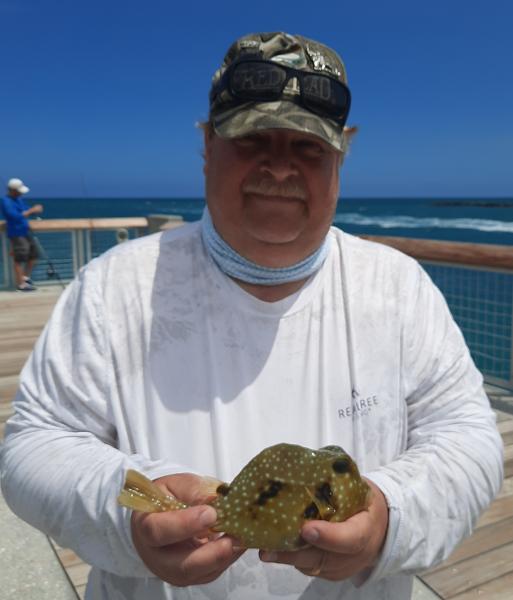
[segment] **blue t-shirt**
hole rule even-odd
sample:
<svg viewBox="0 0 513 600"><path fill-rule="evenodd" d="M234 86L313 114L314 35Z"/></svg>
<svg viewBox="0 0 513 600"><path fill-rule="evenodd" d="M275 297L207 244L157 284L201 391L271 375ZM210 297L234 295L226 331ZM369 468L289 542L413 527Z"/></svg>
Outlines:
<svg viewBox="0 0 513 600"><path fill-rule="evenodd" d="M27 218L22 213L30 208L24 201L21 196L16 198L7 195L2 200L2 213L6 221L7 227L7 235L9 238L16 237L22 237L27 235L29 231L29 226Z"/></svg>

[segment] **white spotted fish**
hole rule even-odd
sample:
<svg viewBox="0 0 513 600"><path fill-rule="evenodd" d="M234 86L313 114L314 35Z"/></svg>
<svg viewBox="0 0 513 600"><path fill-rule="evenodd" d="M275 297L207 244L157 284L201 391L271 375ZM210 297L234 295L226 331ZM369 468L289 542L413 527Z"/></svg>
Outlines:
<svg viewBox="0 0 513 600"><path fill-rule="evenodd" d="M246 465L231 483L218 485L216 491L217 495L209 504L215 508L218 519L211 529L215 532L223 532L237 539L243 547L267 550L295 550L306 546L300 535L302 525L308 520L320 519L339 523L368 507L370 492L368 484L361 478L356 464L344 450L337 446L328 446L315 451L301 446L282 443L264 449ZM143 512L156 512L180 509L188 506L167 495L158 486L136 471L130 470L118 501L121 505Z"/></svg>

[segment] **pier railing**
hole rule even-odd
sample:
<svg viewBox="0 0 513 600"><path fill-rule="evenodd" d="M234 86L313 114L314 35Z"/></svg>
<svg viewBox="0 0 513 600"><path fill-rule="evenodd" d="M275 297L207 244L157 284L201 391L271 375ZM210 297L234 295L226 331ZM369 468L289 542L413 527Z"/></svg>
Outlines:
<svg viewBox="0 0 513 600"><path fill-rule="evenodd" d="M513 247L392 237L362 236L369 239L392 246L419 260L443 293L454 316L464 335L476 363L488 382L513 390ZM178 226L183 223L180 217L156 215L147 217L104 219L64 219L35 221L30 224L42 248L42 257L33 273L33 278L38 286L59 284L71 280L83 265L112 246L159 229ZM3 225L0 221L0 289L15 289L8 242Z"/></svg>
<svg viewBox="0 0 513 600"><path fill-rule="evenodd" d="M52 219L31 221L31 228L38 244L41 256L32 274L32 278L37 285L53 285L72 280L82 266L114 245L156 231L162 227L180 226L183 222L181 217L170 215L151 215L147 217L76 219ZM0 220L0 290L15 289L15 281L10 254L10 245L5 233L5 224Z"/></svg>
<svg viewBox="0 0 513 600"><path fill-rule="evenodd" d="M392 237L362 236L392 246L419 260L443 294L455 319L462 331L476 363L484 375L487 382L513 390L513 247L496 245L449 242Z"/></svg>

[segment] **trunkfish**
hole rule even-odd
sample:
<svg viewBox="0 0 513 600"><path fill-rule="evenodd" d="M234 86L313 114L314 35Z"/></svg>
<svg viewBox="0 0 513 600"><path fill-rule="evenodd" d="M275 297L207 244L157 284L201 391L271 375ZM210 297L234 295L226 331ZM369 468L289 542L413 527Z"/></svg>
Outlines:
<svg viewBox="0 0 513 600"><path fill-rule="evenodd" d="M224 533L236 538L243 548L257 548L270 551L295 550L307 545L301 537L300 532L305 521L319 519L334 522L341 522L367 508L370 498L370 487L360 476L357 465L343 449L337 446L328 446L315 450L296 445L282 443L264 449L245 466L230 484L215 482L213 500L207 501L217 511L217 520L211 531ZM118 498L119 504L140 512L159 512L187 508L187 505L162 491L156 484L137 471L128 470L125 485Z"/></svg>

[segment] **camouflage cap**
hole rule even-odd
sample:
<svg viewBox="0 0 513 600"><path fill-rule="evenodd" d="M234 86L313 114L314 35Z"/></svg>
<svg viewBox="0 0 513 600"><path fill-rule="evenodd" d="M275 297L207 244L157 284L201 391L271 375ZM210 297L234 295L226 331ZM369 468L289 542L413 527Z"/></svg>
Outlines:
<svg viewBox="0 0 513 600"><path fill-rule="evenodd" d="M344 147L344 133L342 125L328 118L324 118L312 112L287 98L285 91L282 100L267 102L249 102L233 106L229 101L229 91L221 92L220 100L211 105L209 118L216 133L221 137L229 138L242 136L256 130L273 129L291 129L316 135L337 149L343 151ZM248 56L276 62L282 65L309 72L327 74L347 85L347 76L343 62L335 51L322 44L299 35L292 35L282 32L248 34L240 38L232 44L225 56L222 64L212 78L212 89L218 84L227 68L235 61ZM223 105L223 94L227 94L227 102Z"/></svg>

